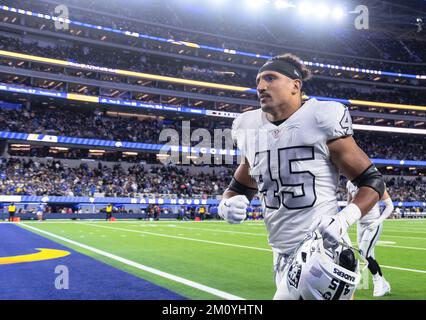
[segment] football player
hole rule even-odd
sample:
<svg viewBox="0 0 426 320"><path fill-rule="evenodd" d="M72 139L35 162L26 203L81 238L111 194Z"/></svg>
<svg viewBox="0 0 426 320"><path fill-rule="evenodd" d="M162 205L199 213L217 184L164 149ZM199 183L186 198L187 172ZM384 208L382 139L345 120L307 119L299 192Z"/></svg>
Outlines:
<svg viewBox="0 0 426 320"><path fill-rule="evenodd" d="M45 207L46 206L42 203L39 203L38 207L37 205L37 209L36 213L38 222L41 222L43 219L43 214Z"/></svg>
<svg viewBox="0 0 426 320"><path fill-rule="evenodd" d="M273 251L273 258L276 285L279 287L286 261L310 230L315 229L321 233L326 248L336 248L344 235L350 243L347 233L347 229L369 211L384 194L384 184L382 176L366 155L358 146L353 138L352 121L347 107L336 101L322 101L312 98L304 102L302 90L303 83L310 78L310 71L301 63L299 58L290 54L272 57L259 69L256 79L258 97L260 101L260 109L242 113L233 121L232 136L241 154L241 162L236 170L229 186L225 191L219 206L219 215L230 223L241 223L246 217L246 209L255 194L260 193L264 210L264 218L268 233L268 239ZM339 180L339 170L360 189L352 202L339 213L336 192ZM279 294L280 299L291 298Z"/></svg>
<svg viewBox="0 0 426 320"><path fill-rule="evenodd" d="M366 259L368 262L368 267L373 277L374 290L373 291L373 296L378 297L383 296L391 291L390 283L384 279L380 266L375 258L374 248L382 232L383 226L383 221L388 218L394 209L393 203L386 189L383 196L381 199L385 205L384 211L380 212L380 208L378 203L376 203L369 213L364 216L358 221L357 230L357 237L358 247L361 253ZM348 203L350 203L356 196L358 188L354 186L352 182L348 181L346 186L348 193Z"/></svg>

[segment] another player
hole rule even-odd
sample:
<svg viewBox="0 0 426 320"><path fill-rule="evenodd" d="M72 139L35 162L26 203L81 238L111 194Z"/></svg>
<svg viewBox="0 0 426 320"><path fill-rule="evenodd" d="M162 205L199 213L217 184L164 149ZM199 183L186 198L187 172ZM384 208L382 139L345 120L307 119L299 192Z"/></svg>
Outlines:
<svg viewBox="0 0 426 320"><path fill-rule="evenodd" d="M38 207L37 208L36 214L37 216L38 222L41 222L43 219L43 214L45 209L45 205L43 203L39 203Z"/></svg>
<svg viewBox="0 0 426 320"><path fill-rule="evenodd" d="M336 248L349 227L367 213L382 196L384 192L384 183L381 175L371 162L368 157L357 145L353 138L352 122L348 109L340 103L332 101L319 101L312 98L303 103L302 82L309 79L310 73L297 57L287 54L271 58L260 68L256 79L261 108L241 114L233 122L232 136L242 155L242 162L238 167L230 184L224 193L219 208L219 215L231 223L241 223L246 217L246 209L250 201L256 193L260 192L264 209L264 217L268 232L269 242L272 247L277 290L274 299L292 299L281 283L284 269L287 260L304 238L308 231L316 228L322 236L325 248ZM336 192L339 180L339 170L360 189L353 201L339 213Z"/></svg>
<svg viewBox="0 0 426 320"><path fill-rule="evenodd" d="M394 209L393 203L387 191L385 191L383 196L381 199L385 205L383 212L380 212L380 208L378 203L371 209L369 213L364 216L358 221L357 236L358 246L361 253L368 261L368 267L373 277L374 290L373 291L373 296L378 297L383 296L391 291L391 287L388 281L384 278L380 267L375 258L374 249L377 242L382 232L383 226L383 221L388 218ZM358 189L349 180L346 186L348 193L348 203L350 203L356 196Z"/></svg>

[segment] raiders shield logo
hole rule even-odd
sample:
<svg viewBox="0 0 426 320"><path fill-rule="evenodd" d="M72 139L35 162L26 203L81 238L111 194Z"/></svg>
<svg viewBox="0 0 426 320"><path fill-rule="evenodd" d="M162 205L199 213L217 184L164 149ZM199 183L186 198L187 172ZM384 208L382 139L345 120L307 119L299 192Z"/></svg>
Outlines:
<svg viewBox="0 0 426 320"><path fill-rule="evenodd" d="M289 269L287 279L289 284L295 288L297 289L298 288L301 272L301 268L302 266L296 262L292 264Z"/></svg>

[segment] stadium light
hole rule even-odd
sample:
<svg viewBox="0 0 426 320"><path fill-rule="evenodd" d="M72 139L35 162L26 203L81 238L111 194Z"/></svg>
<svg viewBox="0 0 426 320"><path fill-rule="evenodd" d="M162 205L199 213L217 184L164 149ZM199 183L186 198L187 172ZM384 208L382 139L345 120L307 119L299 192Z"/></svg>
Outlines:
<svg viewBox="0 0 426 320"><path fill-rule="evenodd" d="M325 4L321 3L315 9L315 14L317 17L322 19L327 17L329 15L330 11L329 6L328 8Z"/></svg>
<svg viewBox="0 0 426 320"><path fill-rule="evenodd" d="M335 7L332 11L332 17L338 20L342 19L344 15L344 10L340 7Z"/></svg>
<svg viewBox="0 0 426 320"><path fill-rule="evenodd" d="M303 2L299 4L298 8L299 14L304 15L309 15L312 11L312 4L309 2Z"/></svg>
<svg viewBox="0 0 426 320"><path fill-rule="evenodd" d="M251 9L257 9L261 7L263 5L267 3L267 0L246 0L246 6Z"/></svg>
<svg viewBox="0 0 426 320"><path fill-rule="evenodd" d="M296 6L287 1L283 0L276 0L274 3L275 7L278 9L283 9L293 7L295 7Z"/></svg>
<svg viewBox="0 0 426 320"><path fill-rule="evenodd" d="M225 4L225 2L228 0L212 0L208 1L209 6L212 7L220 7Z"/></svg>

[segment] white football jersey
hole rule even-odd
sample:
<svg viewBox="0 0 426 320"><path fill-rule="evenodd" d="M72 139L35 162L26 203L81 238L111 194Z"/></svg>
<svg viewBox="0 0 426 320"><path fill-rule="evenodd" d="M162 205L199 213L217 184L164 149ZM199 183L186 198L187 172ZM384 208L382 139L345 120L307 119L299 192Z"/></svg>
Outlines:
<svg viewBox="0 0 426 320"><path fill-rule="evenodd" d="M368 225L372 223L379 218L381 214L380 209L378 201L371 210L359 220L359 223L362 224ZM346 185L346 188L352 199L357 195L358 189L349 179Z"/></svg>
<svg viewBox="0 0 426 320"><path fill-rule="evenodd" d="M246 112L238 116L234 121L232 131L233 139L241 153L242 157L246 157L250 166L250 174L257 182L264 210L264 218L269 234L269 243L275 252L290 254L304 238L313 221L323 215L335 215L338 211L338 204L336 194L339 181L339 173L330 160L330 154L327 145L328 141L353 134L351 118L347 107L338 102L309 99L296 112L283 123L277 126L268 121L264 112L260 109Z"/></svg>

